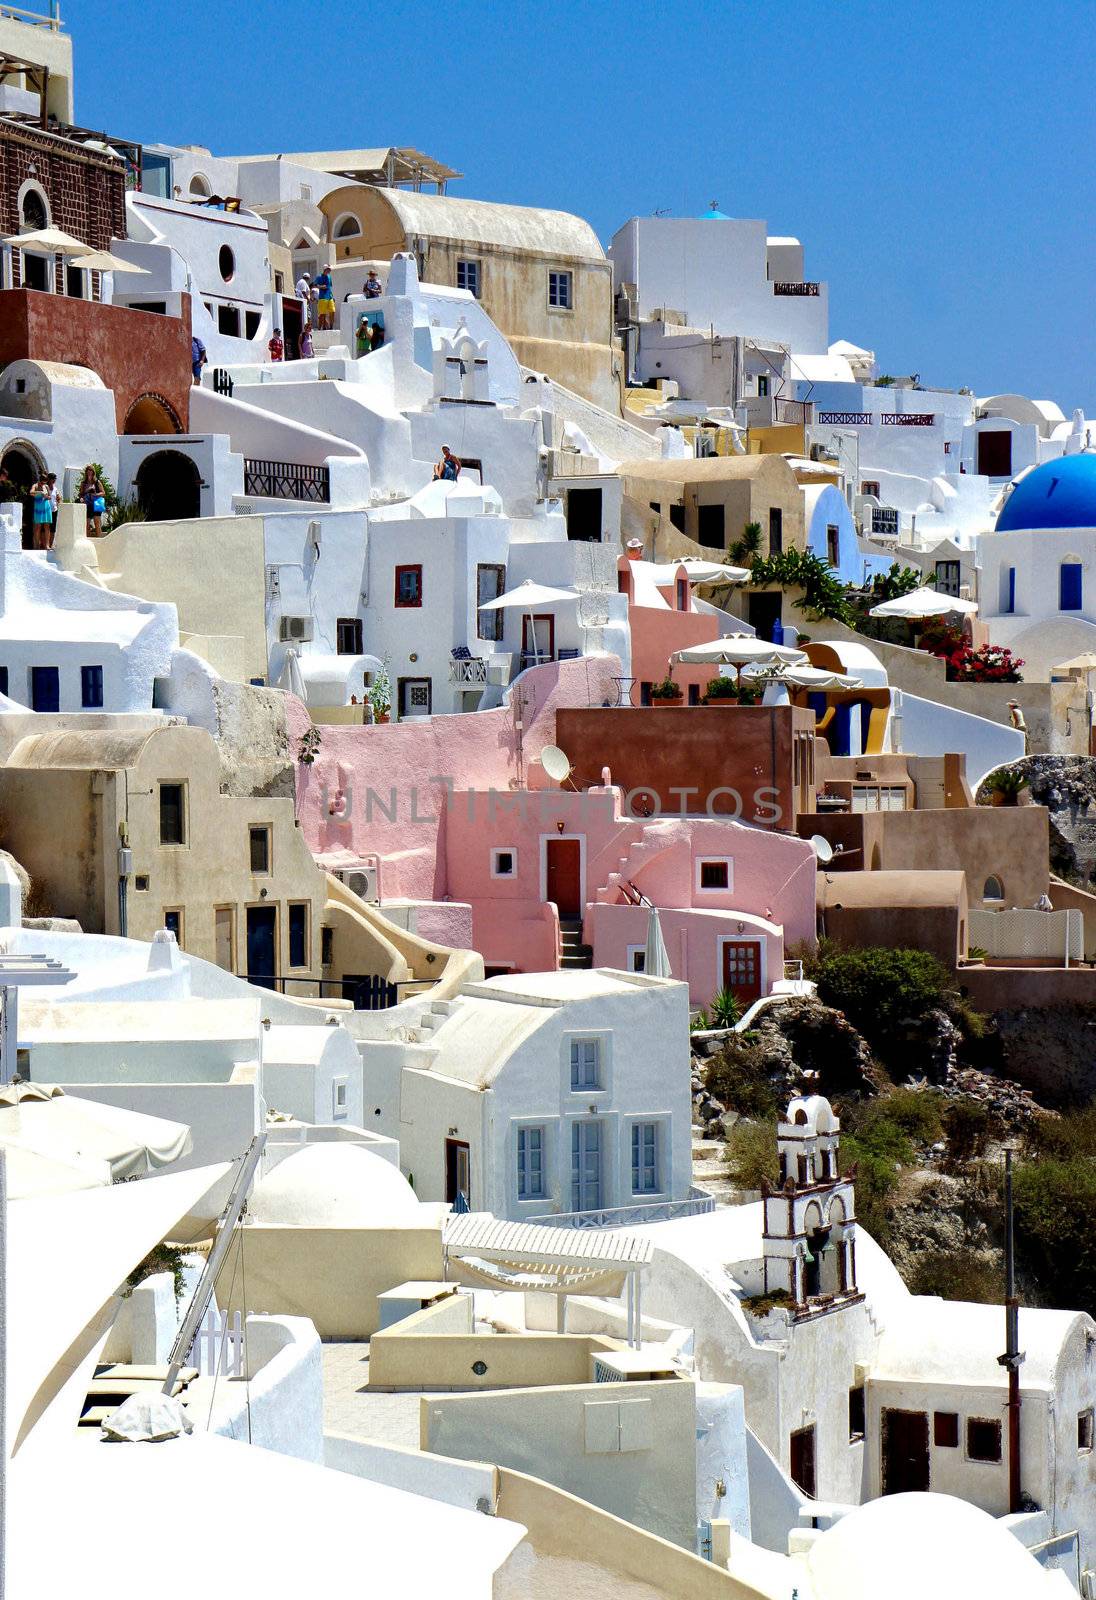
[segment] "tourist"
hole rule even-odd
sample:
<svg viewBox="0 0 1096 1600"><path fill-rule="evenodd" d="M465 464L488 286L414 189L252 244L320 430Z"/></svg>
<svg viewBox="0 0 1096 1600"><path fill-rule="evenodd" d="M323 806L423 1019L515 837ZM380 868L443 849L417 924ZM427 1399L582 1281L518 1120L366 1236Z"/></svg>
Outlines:
<svg viewBox="0 0 1096 1600"><path fill-rule="evenodd" d="M206 348L203 342L197 335L192 335L192 370L194 383L201 384L202 368L207 364L208 360Z"/></svg>
<svg viewBox="0 0 1096 1600"><path fill-rule="evenodd" d="M314 356L310 323L306 322L299 337L298 346L299 355L302 360Z"/></svg>
<svg viewBox="0 0 1096 1600"><path fill-rule="evenodd" d="M284 345L281 330L277 327L268 343L269 358L271 362L282 362L284 358Z"/></svg>
<svg viewBox="0 0 1096 1600"><path fill-rule="evenodd" d="M368 317L363 314L359 319L356 329L356 354L360 358L372 350L372 335L373 331Z"/></svg>
<svg viewBox="0 0 1096 1600"><path fill-rule="evenodd" d="M311 297L311 278L309 273L303 272L295 284L295 293L302 303L305 319L307 322Z"/></svg>
<svg viewBox="0 0 1096 1600"><path fill-rule="evenodd" d="M105 489L93 463L85 467L82 480L79 487L77 498L86 505L90 535L98 537L102 534L102 516L106 510Z"/></svg>
<svg viewBox="0 0 1096 1600"><path fill-rule="evenodd" d="M363 287L363 293L366 298L380 298L383 294L383 287L374 269L370 269Z"/></svg>
<svg viewBox="0 0 1096 1600"><path fill-rule="evenodd" d="M441 458L434 468L433 473L433 479L456 482L461 470L461 461L454 456L448 446L443 445Z"/></svg>
<svg viewBox="0 0 1096 1600"><path fill-rule="evenodd" d="M32 510L33 548L37 550L44 550L49 548L52 541L52 509L49 484L43 472L35 481L31 489Z"/></svg>
<svg viewBox="0 0 1096 1600"><path fill-rule="evenodd" d="M317 277L313 286L317 296L318 327L320 331L330 331L334 328L335 308L333 285L329 263Z"/></svg>
<svg viewBox="0 0 1096 1600"><path fill-rule="evenodd" d="M53 537L56 532L58 517L58 509L60 501L60 494L57 484L57 474L49 473L45 479L49 487L51 510L51 534L50 547L52 547Z"/></svg>
<svg viewBox="0 0 1096 1600"><path fill-rule="evenodd" d="M1025 755L1028 748L1028 728L1021 708L1018 702L1014 699L1007 702L1011 727L1024 735Z"/></svg>
<svg viewBox="0 0 1096 1600"><path fill-rule="evenodd" d="M383 323L377 321L373 326L372 331L371 347L374 352L381 347L385 341L385 335Z"/></svg>

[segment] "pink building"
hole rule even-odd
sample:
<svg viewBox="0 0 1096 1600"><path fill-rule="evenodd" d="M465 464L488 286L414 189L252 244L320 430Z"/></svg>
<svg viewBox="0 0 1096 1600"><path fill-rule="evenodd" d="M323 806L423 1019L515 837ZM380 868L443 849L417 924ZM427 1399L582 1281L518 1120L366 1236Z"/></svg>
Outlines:
<svg viewBox="0 0 1096 1600"><path fill-rule="evenodd" d="M635 684L632 694L633 705L641 704L641 686L659 682L667 676L671 656L676 651L718 639L720 632L743 624L724 616L722 631L719 616L711 609L703 609L693 594L693 586L702 576L723 570L720 563L673 562L662 564L647 562L632 553L618 561L618 586L629 599L628 615L632 654L631 669ZM688 699L690 689L701 696L718 669L680 664L673 666L672 675Z"/></svg>

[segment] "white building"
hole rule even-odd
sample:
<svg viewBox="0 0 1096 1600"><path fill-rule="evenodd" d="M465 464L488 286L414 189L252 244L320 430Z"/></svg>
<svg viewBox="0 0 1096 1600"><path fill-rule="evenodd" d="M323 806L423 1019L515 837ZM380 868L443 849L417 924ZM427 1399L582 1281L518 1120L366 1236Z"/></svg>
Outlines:
<svg viewBox="0 0 1096 1600"><path fill-rule="evenodd" d="M691 1132L686 985L597 969L506 976L464 987L452 1001L401 1005L398 1017L359 1016L367 1109L381 1109L370 1125L400 1138L402 1164L422 1199L454 1200L460 1191L473 1209L515 1219L555 1212L604 1212L687 1200L691 1185Z"/></svg>

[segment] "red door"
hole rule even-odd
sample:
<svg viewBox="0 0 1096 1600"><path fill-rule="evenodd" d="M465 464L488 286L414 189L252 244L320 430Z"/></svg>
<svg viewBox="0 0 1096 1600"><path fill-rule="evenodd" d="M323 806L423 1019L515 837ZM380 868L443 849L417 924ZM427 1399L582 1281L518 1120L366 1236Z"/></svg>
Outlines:
<svg viewBox="0 0 1096 1600"><path fill-rule="evenodd" d="M723 985L742 1002L751 1002L761 997L761 940L728 941L723 944Z"/></svg>
<svg viewBox="0 0 1096 1600"><path fill-rule="evenodd" d="M560 918L571 918L581 916L581 847L578 839L548 839L546 846L546 899L556 904Z"/></svg>

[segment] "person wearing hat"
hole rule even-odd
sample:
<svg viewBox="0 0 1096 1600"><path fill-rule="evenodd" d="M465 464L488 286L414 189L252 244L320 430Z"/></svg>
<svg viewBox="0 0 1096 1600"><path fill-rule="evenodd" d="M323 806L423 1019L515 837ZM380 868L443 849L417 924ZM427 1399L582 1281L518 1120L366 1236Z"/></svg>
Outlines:
<svg viewBox="0 0 1096 1600"><path fill-rule="evenodd" d="M309 313L311 297L311 277L309 273L303 272L295 284L295 294L302 301L305 320L309 320Z"/></svg>
<svg viewBox="0 0 1096 1600"><path fill-rule="evenodd" d="M1007 703L1010 716L1010 723L1013 728L1023 733L1025 753L1026 755L1028 747L1028 729L1022 710L1016 700L1011 700Z"/></svg>

